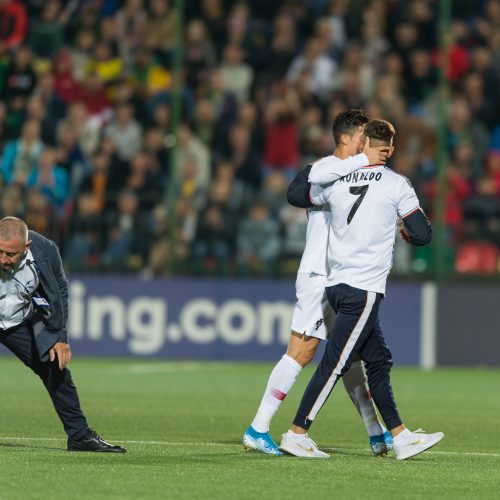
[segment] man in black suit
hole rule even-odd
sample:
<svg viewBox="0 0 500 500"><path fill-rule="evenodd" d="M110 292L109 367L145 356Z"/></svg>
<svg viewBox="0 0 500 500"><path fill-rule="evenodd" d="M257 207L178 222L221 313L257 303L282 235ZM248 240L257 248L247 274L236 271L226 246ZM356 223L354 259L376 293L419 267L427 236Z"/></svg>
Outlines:
<svg viewBox="0 0 500 500"><path fill-rule="evenodd" d="M58 249L54 242L33 231L28 231L27 225L20 219L13 217L6 217L0 220L0 341L41 378L50 396L68 437L67 451L126 452L125 448L107 443L88 427L86 419L81 409L76 388L72 380L70 372L66 367L71 358L71 350L68 343L66 326L68 313L68 286Z"/></svg>

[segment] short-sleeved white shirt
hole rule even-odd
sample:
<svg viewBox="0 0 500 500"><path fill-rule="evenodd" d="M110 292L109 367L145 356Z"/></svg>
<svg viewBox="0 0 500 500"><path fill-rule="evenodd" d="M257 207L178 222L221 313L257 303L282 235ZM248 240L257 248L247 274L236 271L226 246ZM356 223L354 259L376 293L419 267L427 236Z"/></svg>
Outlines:
<svg viewBox="0 0 500 500"><path fill-rule="evenodd" d="M298 271L300 273L310 273L327 276L329 272L327 257L328 234L331 223L331 214L330 207L326 204L322 207L314 207L308 210L308 221L306 233L306 243ZM359 169L368 163L368 158L363 153L343 160L333 155L322 158L313 164L309 178L311 184L321 184L324 189L326 186L320 183L336 180L341 177Z"/></svg>
<svg viewBox="0 0 500 500"><path fill-rule="evenodd" d="M343 283L365 290L381 293L385 293L386 281L391 267L397 218L403 218L420 209L418 199L408 179L384 166L366 167L343 177L326 189L311 187L311 201L317 205L327 205L331 211L327 258L329 270L327 286Z"/></svg>

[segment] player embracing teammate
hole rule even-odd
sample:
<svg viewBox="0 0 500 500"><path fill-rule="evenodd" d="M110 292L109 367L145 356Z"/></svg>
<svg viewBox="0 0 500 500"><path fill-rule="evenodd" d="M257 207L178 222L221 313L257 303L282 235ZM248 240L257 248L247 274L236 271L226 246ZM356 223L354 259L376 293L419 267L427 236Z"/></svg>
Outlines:
<svg viewBox="0 0 500 500"><path fill-rule="evenodd" d="M393 357L385 343L379 319L379 305L385 293L386 280L392 264L392 256L397 220L402 221L401 232L406 241L415 245L426 245L432 237L432 229L408 180L384 166L385 160L393 152L394 127L384 120L372 120L364 127L368 119L360 110L350 110L339 115L335 120L333 130L337 148L334 155L321 159L296 177L289 190L289 201L296 206L310 207L306 244L297 279L297 301L292 321L292 335L287 353L273 370L257 415L243 438L245 446L269 453L280 454L280 450L293 455L314 458L327 458L327 454L319 450L306 433L340 377L346 376L344 382L365 423L374 454L385 454L393 439L396 459L405 459L426 450L442 439L443 433L427 434L410 432L402 423L394 401L389 375ZM312 357L322 337L314 334L317 329L329 330L328 303L336 313L336 319L322 359L304 394L292 427L283 436L279 450L268 433L270 419L279 405L271 400L287 393L301 369ZM390 433L378 422L372 400L367 394L372 396ZM366 381L360 358L367 372L370 393L366 389ZM288 381L280 365L288 364ZM364 154L353 156L364 146ZM363 165L354 164L363 158Z"/></svg>

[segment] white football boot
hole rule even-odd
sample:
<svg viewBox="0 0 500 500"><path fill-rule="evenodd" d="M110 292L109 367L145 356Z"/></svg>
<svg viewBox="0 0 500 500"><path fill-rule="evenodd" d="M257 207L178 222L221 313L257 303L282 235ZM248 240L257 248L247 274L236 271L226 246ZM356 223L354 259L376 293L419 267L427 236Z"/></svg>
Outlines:
<svg viewBox="0 0 500 500"><path fill-rule="evenodd" d="M281 451L294 456L306 458L328 458L331 456L319 450L315 442L306 434L302 435L298 435L289 431L282 435L282 439L279 448Z"/></svg>
<svg viewBox="0 0 500 500"><path fill-rule="evenodd" d="M429 449L442 440L444 436L444 432L438 432L431 434L425 434L420 428L417 431L411 432L402 439L394 438L393 449L395 453L395 458L398 460L404 460L421 453Z"/></svg>

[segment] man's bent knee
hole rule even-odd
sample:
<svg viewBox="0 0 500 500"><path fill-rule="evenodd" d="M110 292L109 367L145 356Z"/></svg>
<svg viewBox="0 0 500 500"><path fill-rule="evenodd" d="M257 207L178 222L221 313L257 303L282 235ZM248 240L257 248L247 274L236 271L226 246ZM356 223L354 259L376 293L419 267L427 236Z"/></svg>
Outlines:
<svg viewBox="0 0 500 500"><path fill-rule="evenodd" d="M312 337L293 331L292 331L287 351L287 355L294 359L296 361L303 367L307 365L311 361L315 354L320 341L318 338Z"/></svg>

